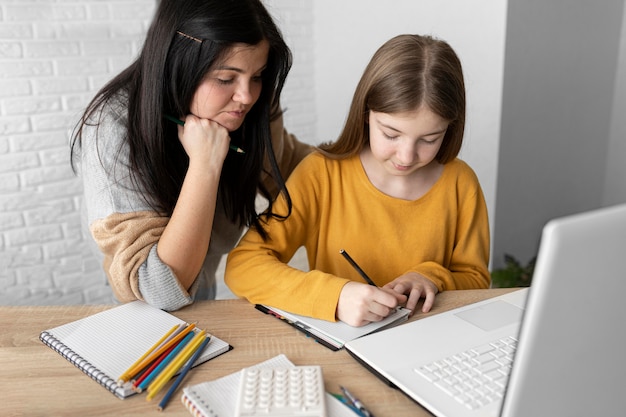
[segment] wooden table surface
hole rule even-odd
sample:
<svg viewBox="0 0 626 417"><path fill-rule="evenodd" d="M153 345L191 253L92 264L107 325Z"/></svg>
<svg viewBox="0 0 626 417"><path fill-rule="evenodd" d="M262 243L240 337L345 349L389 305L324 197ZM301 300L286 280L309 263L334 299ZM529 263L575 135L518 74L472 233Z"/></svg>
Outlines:
<svg viewBox="0 0 626 417"><path fill-rule="evenodd" d="M107 309L112 306L81 305L77 306L0 306L0 396L0 416L124 416L128 415L157 416L191 416L180 401L181 389L173 396L165 411L157 411L157 405L167 389L158 394L153 401L147 403L145 395L136 395L121 401L44 344L38 339L40 332ZM223 339L233 346L233 350L196 368L189 373L182 385L190 385L219 378L283 353L296 365L322 365L326 391L340 393L339 385L344 385L360 398L377 417L430 416L428 412L399 391L389 387L360 365L345 351L334 352L318 344L290 326L270 316L261 313L245 300L219 300L200 302L172 313L187 322L197 322L197 326ZM449 291L439 294L430 315L502 294L514 289ZM425 314L418 314L411 319L418 319Z"/></svg>

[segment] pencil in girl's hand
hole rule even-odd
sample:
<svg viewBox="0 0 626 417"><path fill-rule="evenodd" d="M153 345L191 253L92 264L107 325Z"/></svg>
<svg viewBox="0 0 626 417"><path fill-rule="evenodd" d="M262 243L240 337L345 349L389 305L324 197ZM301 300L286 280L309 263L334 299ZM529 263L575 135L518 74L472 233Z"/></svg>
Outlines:
<svg viewBox="0 0 626 417"><path fill-rule="evenodd" d="M173 116L166 114L165 113L164 117L169 120L179 125L184 126L185 122ZM246 152L242 149L234 145L229 145L229 148L234 151L242 154Z"/></svg>
<svg viewBox="0 0 626 417"><path fill-rule="evenodd" d="M340 253L355 269L361 276L369 285L376 286L376 285L369 277L359 266L350 256L344 249L340 249Z"/></svg>

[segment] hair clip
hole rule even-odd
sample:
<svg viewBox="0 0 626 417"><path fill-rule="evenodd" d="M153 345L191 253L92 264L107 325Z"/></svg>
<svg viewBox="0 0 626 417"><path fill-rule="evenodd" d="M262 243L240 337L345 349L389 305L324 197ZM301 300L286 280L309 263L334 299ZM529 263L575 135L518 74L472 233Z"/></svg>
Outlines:
<svg viewBox="0 0 626 417"><path fill-rule="evenodd" d="M199 43L202 43L203 41L201 39L197 38L194 37L184 33L180 31L176 31L176 33L191 40L195 41Z"/></svg>

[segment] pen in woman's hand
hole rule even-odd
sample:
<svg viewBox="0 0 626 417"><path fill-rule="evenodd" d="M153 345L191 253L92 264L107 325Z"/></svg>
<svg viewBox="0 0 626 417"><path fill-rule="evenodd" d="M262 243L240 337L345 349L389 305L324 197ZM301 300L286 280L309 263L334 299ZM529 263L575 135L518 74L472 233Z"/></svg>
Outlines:
<svg viewBox="0 0 626 417"><path fill-rule="evenodd" d="M177 118L167 114L163 115L166 119L171 121L179 125L184 126L185 122ZM246 152L242 149L234 145L229 145L229 148L234 151L238 153L244 153Z"/></svg>

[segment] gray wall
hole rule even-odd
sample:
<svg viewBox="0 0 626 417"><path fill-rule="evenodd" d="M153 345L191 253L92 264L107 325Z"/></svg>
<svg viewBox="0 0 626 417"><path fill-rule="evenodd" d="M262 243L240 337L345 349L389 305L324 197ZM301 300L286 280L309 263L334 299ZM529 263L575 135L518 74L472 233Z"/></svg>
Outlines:
<svg viewBox="0 0 626 417"><path fill-rule="evenodd" d="M618 67L616 73L613 108L612 113L610 139L607 161L606 179L603 199L604 205L610 205L620 203L626 201L626 163L623 162L626 158L626 122L625 118L626 112L626 3L625 3L623 15L619 52Z"/></svg>
<svg viewBox="0 0 626 417"><path fill-rule="evenodd" d="M623 38L624 0L610 0L595 2L580 0L508 0L508 12L500 145L497 182L494 238L492 258L494 267L501 266L504 253L511 254L524 263L537 253L542 226L552 218L626 201L624 166L626 155L624 144L624 43Z"/></svg>
<svg viewBox="0 0 626 417"><path fill-rule="evenodd" d="M383 43L394 36L403 33L429 34L446 40L455 50L462 62L467 93L467 115L464 141L460 157L476 171L485 195L492 228L495 205L498 149L500 132L501 106L505 51L507 2L500 0L469 1L465 0L396 0L389 2L373 0L314 0L315 93L317 124L317 142L335 140L343 126L355 88L370 58Z"/></svg>

